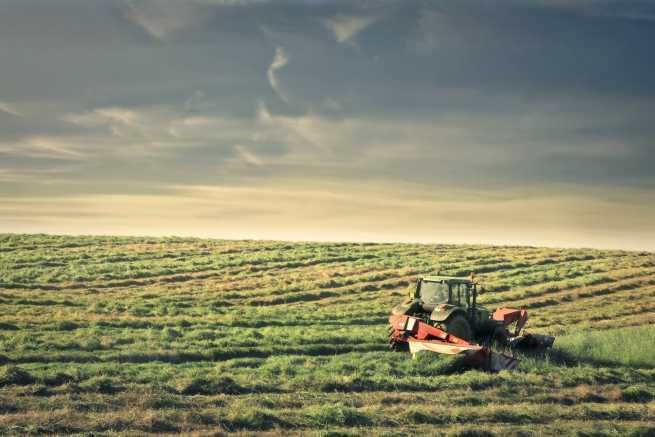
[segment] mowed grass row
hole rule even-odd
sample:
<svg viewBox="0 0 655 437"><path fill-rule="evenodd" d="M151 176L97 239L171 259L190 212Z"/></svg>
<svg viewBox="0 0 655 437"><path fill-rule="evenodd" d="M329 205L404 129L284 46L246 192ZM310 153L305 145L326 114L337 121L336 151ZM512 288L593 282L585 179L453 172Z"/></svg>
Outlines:
<svg viewBox="0 0 655 437"><path fill-rule="evenodd" d="M653 354L655 310L655 255L649 253L516 247L395 244L301 243L162 238L68 237L37 235L4 235L0 237L0 434L85 433L140 435L147 433L219 433L393 435L409 432L452 435L536 434L650 435L655 413L655 358ZM387 351L386 316L418 275L435 273L465 275L473 271L484 285L483 304L529 308L531 331L559 334L555 350L539 356L520 354L521 370L493 375L473 370L463 372L459 360L424 354L415 359Z"/></svg>

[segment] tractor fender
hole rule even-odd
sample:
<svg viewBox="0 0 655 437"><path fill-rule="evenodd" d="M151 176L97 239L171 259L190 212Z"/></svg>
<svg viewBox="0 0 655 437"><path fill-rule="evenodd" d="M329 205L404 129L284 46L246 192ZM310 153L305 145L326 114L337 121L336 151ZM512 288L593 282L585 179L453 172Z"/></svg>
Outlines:
<svg viewBox="0 0 655 437"><path fill-rule="evenodd" d="M438 322L443 322L449 318L452 314L461 313L466 318L466 313L459 307L454 305L442 304L438 304L430 314L430 320Z"/></svg>
<svg viewBox="0 0 655 437"><path fill-rule="evenodd" d="M411 315L415 313L417 309L420 305L417 299L407 299L399 304L395 306L392 310L392 315Z"/></svg>

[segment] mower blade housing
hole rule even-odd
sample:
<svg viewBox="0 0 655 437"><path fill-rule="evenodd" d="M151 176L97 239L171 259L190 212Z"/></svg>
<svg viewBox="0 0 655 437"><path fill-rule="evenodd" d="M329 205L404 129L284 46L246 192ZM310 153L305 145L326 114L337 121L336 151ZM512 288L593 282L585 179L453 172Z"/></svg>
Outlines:
<svg viewBox="0 0 655 437"><path fill-rule="evenodd" d="M552 347L555 340L554 336L545 335L541 334L536 334L526 333L519 336L508 338L509 347L517 349L543 349Z"/></svg>

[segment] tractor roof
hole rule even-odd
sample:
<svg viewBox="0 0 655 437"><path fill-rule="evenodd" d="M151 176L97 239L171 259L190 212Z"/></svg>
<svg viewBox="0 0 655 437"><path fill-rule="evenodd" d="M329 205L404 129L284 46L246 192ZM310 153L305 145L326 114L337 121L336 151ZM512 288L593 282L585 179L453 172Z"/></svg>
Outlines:
<svg viewBox="0 0 655 437"><path fill-rule="evenodd" d="M464 277L444 276L425 276L420 279L431 282L441 282L456 283L460 283L471 284L477 282L469 276Z"/></svg>

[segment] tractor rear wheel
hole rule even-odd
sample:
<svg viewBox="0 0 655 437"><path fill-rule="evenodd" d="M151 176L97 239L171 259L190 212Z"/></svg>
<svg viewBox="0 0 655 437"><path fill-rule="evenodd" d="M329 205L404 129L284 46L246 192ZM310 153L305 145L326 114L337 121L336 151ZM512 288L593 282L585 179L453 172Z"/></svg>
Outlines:
<svg viewBox="0 0 655 437"><path fill-rule="evenodd" d="M472 330L468 321L463 315L459 314L455 314L446 320L444 324L445 331L450 334L460 338L467 341L470 341L472 337Z"/></svg>

